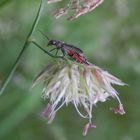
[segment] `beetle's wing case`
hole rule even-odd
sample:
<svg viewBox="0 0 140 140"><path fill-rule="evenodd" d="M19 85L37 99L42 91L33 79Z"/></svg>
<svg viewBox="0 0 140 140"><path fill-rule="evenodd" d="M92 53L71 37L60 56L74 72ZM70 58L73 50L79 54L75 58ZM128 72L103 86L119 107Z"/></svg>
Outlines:
<svg viewBox="0 0 140 140"><path fill-rule="evenodd" d="M80 49L72 45L65 43L63 43L63 45L64 49L69 50L73 49L73 50L78 53L82 53L84 52Z"/></svg>

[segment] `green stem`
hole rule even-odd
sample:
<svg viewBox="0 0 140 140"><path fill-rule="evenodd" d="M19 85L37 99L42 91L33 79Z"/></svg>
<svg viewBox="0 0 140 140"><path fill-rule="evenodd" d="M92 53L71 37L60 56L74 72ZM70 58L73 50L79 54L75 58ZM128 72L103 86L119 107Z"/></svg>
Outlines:
<svg viewBox="0 0 140 140"><path fill-rule="evenodd" d="M11 79L20 61L22 56L23 56L24 53L26 49L30 44L31 42L30 43L30 38L34 31L36 27L40 17L42 8L43 6L43 0L41 0L39 8L36 16L30 31L26 39L22 49L15 62L12 68L12 69L8 75L2 86L0 90L0 95L3 93Z"/></svg>
<svg viewBox="0 0 140 140"><path fill-rule="evenodd" d="M1 8L13 0L4 0L0 2L0 8Z"/></svg>

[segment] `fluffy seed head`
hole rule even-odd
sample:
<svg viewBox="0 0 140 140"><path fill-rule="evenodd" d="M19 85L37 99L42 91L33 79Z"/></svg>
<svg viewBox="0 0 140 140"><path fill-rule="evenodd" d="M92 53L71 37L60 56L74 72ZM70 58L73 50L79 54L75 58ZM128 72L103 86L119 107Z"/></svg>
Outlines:
<svg viewBox="0 0 140 140"><path fill-rule="evenodd" d="M54 119L56 113L62 106L70 104L70 103L73 104L76 110L81 117L89 120L89 122L85 125L83 133L85 136L89 128L91 128L95 127L92 123L91 118L92 120L92 108L99 102L105 102L109 97L113 97L114 98L118 101L119 105L115 108L111 109L116 113L120 113L122 115L125 113L117 92L112 86L112 84L120 85L121 86L126 85L122 81L107 72L96 66L91 64L87 66L88 65L83 65L75 63L67 64L64 62L59 62L61 63L57 63L46 66L38 75L35 79L33 85L33 86L37 84L38 82L42 81L44 82L44 86L42 96L45 99L49 99L49 103L45 109L43 113L48 119L49 123L50 122ZM80 112L79 108L83 107L84 111L85 112Z"/></svg>

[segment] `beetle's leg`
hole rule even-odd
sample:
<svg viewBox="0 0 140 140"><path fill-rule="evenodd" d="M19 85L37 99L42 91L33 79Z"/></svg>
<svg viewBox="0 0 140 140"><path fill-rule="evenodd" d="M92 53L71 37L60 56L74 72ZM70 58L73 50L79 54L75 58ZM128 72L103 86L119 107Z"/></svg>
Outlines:
<svg viewBox="0 0 140 140"><path fill-rule="evenodd" d="M54 48L49 51L50 52L51 52L56 49L58 48Z"/></svg>
<svg viewBox="0 0 140 140"><path fill-rule="evenodd" d="M65 52L61 57L62 59L66 59L64 57L66 56Z"/></svg>
<svg viewBox="0 0 140 140"><path fill-rule="evenodd" d="M57 47L57 50L55 54L57 56L59 49Z"/></svg>
<svg viewBox="0 0 140 140"><path fill-rule="evenodd" d="M63 53L62 57L63 59L66 55L66 53L61 47L62 55Z"/></svg>

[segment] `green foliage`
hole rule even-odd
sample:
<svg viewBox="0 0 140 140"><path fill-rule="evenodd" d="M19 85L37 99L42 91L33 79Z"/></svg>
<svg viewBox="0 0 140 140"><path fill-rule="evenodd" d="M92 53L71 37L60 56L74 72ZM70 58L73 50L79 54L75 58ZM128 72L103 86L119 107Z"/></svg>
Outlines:
<svg viewBox="0 0 140 140"><path fill-rule="evenodd" d="M40 96L41 91L41 87L39 86L33 89L30 89L32 81L37 73L47 64L53 59L32 45L27 49L13 77L11 82L5 92L0 98L0 139L9 140L39 140L47 139L50 140L72 140L70 139L78 140L86 139L109 140L136 140L140 139L139 128L140 130L140 120L139 122L140 114L139 108L140 74L140 30L139 26L140 22L139 13L140 0L135 0L131 1L127 0L115 0L117 1L106 0L103 4L93 11L71 22L68 21L63 17L57 20L52 16L52 10L57 8L57 4L48 5L46 4L41 18L37 27L37 28L47 33L49 37L58 39L74 45L84 50L85 54L90 61L113 74L129 85L125 87L119 87L119 92L127 114L123 116L115 115L107 109L115 103L109 100L107 103L100 103L95 107L94 114L95 123L98 127L94 130L90 130L86 138L82 136L82 128L86 121L80 118L72 106L66 107L59 111L54 121L51 125L47 125L45 120L40 116L41 109L47 104L47 101L43 101ZM20 1L16 0L10 1L11 0L0 1L0 82L4 81L18 55L35 18L38 7L39 1L29 0ZM40 33L36 30L33 36L40 45L44 46L47 42Z"/></svg>

